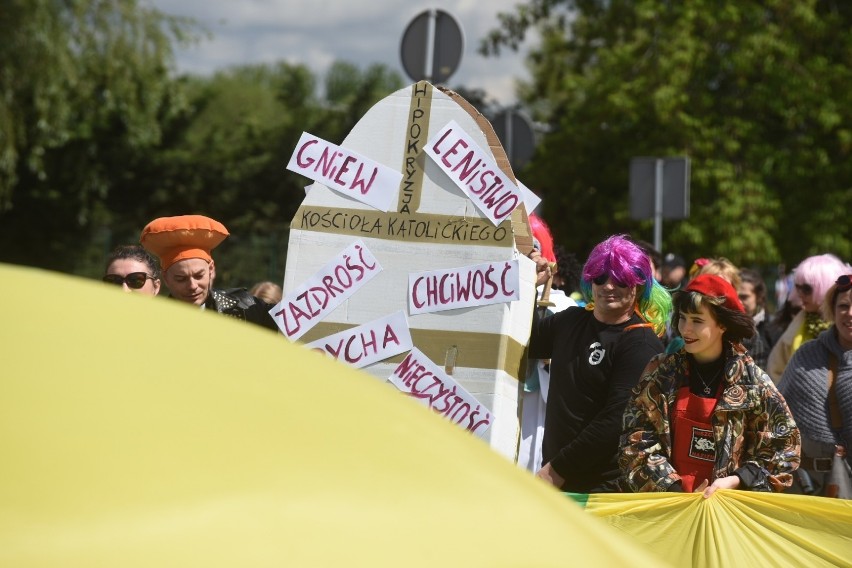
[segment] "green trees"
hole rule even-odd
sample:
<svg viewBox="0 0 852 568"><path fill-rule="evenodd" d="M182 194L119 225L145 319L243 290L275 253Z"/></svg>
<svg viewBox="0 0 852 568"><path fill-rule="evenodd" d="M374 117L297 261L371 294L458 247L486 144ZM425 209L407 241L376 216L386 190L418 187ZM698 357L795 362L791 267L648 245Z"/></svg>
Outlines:
<svg viewBox="0 0 852 568"><path fill-rule="evenodd" d="M534 27L541 39L528 58L533 78L521 94L538 119L551 125L536 158L523 175L526 184L544 194L544 210L561 242L582 250L612 231L629 231L650 240L650 225L628 219L628 163L633 156L689 155L692 161L691 218L664 223L664 249L679 251L687 257L722 255L741 265L766 264L785 259L791 265L810 253L831 251L848 259L852 254L852 239L848 211L852 201L852 41L852 8L845 3L826 1L709 1L612 0L608 1L531 0L501 18L502 26L483 41L483 51L493 53L516 44Z"/></svg>
<svg viewBox="0 0 852 568"><path fill-rule="evenodd" d="M79 250L92 225L104 219L102 200L131 174L135 158L161 142L163 126L185 106L171 77L173 41L189 41L193 29L189 23L141 6L134 0L70 0L62 3L49 0L7 0L0 15L0 135L0 245L6 260L72 270L85 252Z"/></svg>
<svg viewBox="0 0 852 568"><path fill-rule="evenodd" d="M371 105L403 84L399 76L380 65L362 71L346 63L335 64L325 79L325 98L317 96L317 79L305 66L284 64L236 67L209 77L178 77L174 71L173 46L203 33L191 22L165 15L136 0L6 0L0 10L0 240L0 260L98 277L105 255L114 245L136 241L143 224L157 216L199 212L220 219L234 234L216 251L221 285L249 285L260 279L282 280L286 253L287 225L304 194L305 179L284 169L298 138L304 130L338 143Z"/></svg>

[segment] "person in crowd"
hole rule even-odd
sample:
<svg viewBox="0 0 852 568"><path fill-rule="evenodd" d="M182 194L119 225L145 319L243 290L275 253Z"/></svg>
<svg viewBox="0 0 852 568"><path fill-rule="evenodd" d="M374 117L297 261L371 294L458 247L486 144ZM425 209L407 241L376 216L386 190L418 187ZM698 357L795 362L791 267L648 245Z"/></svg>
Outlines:
<svg viewBox="0 0 852 568"><path fill-rule="evenodd" d="M852 437L852 274L839 276L826 292L822 308L824 318L831 323L830 327L820 333L816 340L804 344L794 353L781 378L778 388L786 399L802 433L802 452L801 469L796 479L795 492L826 495L827 478L831 468L833 454L842 451L851 467L852 461L847 450Z"/></svg>
<svg viewBox="0 0 852 568"><path fill-rule="evenodd" d="M703 274L711 274L719 276L731 283L734 289L739 289L741 283L740 272L738 267L725 257L717 257L715 258L700 258L696 260L690 270L689 277L693 278L698 275Z"/></svg>
<svg viewBox="0 0 852 568"><path fill-rule="evenodd" d="M681 288L687 278L687 273L684 259L680 256L673 253L667 253L664 258L661 269L661 284L670 291L674 291Z"/></svg>
<svg viewBox="0 0 852 568"><path fill-rule="evenodd" d="M552 288L560 291L577 305L581 306L585 305L580 288L580 282L582 267L575 254L566 250L562 245L554 245L554 252L556 257L557 269L552 279Z"/></svg>
<svg viewBox="0 0 852 568"><path fill-rule="evenodd" d="M543 466L536 476L565 491L585 493L617 490L618 471L617 454L622 415L627 400L648 360L664 349L660 339L671 311L671 296L654 278L650 261L637 245L622 235L614 235L594 247L582 269L581 288L587 303L585 308L573 307L544 318L534 318L528 354L533 358L550 359L550 387L547 399L542 455ZM540 280L549 276L549 265L534 253Z"/></svg>
<svg viewBox="0 0 852 568"><path fill-rule="evenodd" d="M777 277L775 283L775 290L777 311L780 311L789 298L794 287L793 275L787 273L785 263L781 263L777 265Z"/></svg>
<svg viewBox="0 0 852 568"><path fill-rule="evenodd" d="M646 241L638 239L634 241L643 251L649 258L651 262L655 280L661 281L662 277L661 268L662 270L663 258L661 252L656 249L653 244Z"/></svg>
<svg viewBox="0 0 852 568"><path fill-rule="evenodd" d="M760 273L753 269L743 268L739 274L740 284L738 288L738 295L747 314L753 318L757 334L750 338L743 338L743 344L751 355L756 365L765 370L769 353L773 345L767 329L768 323L766 300L766 285Z"/></svg>
<svg viewBox="0 0 852 568"><path fill-rule="evenodd" d="M546 406L550 380L550 360L529 358L527 368L527 372L523 387L521 418L521 436L518 454L518 464L533 473L538 472L542 465L542 444L545 424ZM530 214L529 218L535 248L543 258L549 262L552 267L555 262L557 268L550 280L555 283L560 270L551 232L546 223L535 214ZM536 309L540 317L561 311L577 304L561 290L551 287L547 299L539 304ZM538 297L541 299L547 283L538 286Z"/></svg>
<svg viewBox="0 0 852 568"><path fill-rule="evenodd" d="M850 272L849 266L832 254L823 254L806 258L794 270L794 295L800 300L802 309L793 319L770 351L767 364L767 371L774 381L779 381L789 360L801 344L817 337L820 332L830 327L830 323L823 318L820 309L826 292L840 275Z"/></svg>
<svg viewBox="0 0 852 568"><path fill-rule="evenodd" d="M770 344L774 347L794 318L801 310L801 301L794 293L790 298L786 299L772 317L766 327L766 331Z"/></svg>
<svg viewBox="0 0 852 568"><path fill-rule="evenodd" d="M257 283L249 289L249 294L250 294L273 306L278 304L281 300L283 296L283 292L281 286L270 281L262 281Z"/></svg>
<svg viewBox="0 0 852 568"><path fill-rule="evenodd" d="M115 248L107 258L103 279L104 282L121 286L125 291L138 293L146 295L155 296L159 293L161 285L161 277L159 265L156 259L142 247L138 245L122 245Z"/></svg>
<svg viewBox="0 0 852 568"><path fill-rule="evenodd" d="M163 217L153 220L143 229L140 240L144 247L159 258L163 273L163 279L172 296L178 300L278 331L278 327L269 312L272 306L251 295L242 288L222 290L213 288L215 276L215 264L210 252L230 235L224 225L213 219L199 215L185 215L170 217Z"/></svg>
<svg viewBox="0 0 852 568"><path fill-rule="evenodd" d="M719 276L732 284L735 289L738 289L741 283L740 280L739 269L730 261L724 257L712 258L704 258L702 257L695 260L689 271L688 279L691 279L701 274L711 274ZM666 341L666 353L672 353L676 352L683 347L683 339L677 334L677 321L672 321L667 328ZM751 341L747 339L743 341Z"/></svg>
<svg viewBox="0 0 852 568"><path fill-rule="evenodd" d="M755 364L740 341L755 333L753 320L746 313L733 286L718 275L696 275L676 297L674 319L685 344L677 353L659 355L648 363L624 413L619 462L622 474L622 486L629 491L701 491L706 498L719 489L739 489L757 491L781 491L790 485L800 457L800 435L786 402L767 375Z"/></svg>

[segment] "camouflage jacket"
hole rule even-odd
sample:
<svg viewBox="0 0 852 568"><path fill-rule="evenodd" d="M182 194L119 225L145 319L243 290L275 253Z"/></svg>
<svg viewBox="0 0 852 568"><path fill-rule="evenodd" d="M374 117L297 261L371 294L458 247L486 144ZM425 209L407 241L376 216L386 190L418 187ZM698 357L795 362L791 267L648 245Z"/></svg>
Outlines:
<svg viewBox="0 0 852 568"><path fill-rule="evenodd" d="M787 405L769 377L753 361L743 346L725 342L724 388L711 417L715 447L714 479L729 476L747 464L755 464L749 469L760 471L751 486L740 488L758 491L781 491L792 484L792 473L798 466L800 458L800 434ZM624 427L620 442L619 464L622 476L621 485L626 491L667 491L680 477L669 462L672 446L670 417L679 388L688 384L689 362L686 352L682 349L672 354L662 354L652 359L645 369L624 414Z"/></svg>

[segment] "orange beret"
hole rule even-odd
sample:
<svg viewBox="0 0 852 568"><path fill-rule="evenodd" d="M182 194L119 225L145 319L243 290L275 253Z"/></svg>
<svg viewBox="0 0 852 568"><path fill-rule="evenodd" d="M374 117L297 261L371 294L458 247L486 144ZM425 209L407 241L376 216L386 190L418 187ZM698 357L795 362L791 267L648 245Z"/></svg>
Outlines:
<svg viewBox="0 0 852 568"><path fill-rule="evenodd" d="M224 240L229 234L224 225L210 218L200 215L184 215L180 216L158 218L151 222L143 229L140 239L142 246L158 257L163 271L167 270L170 266L181 260L193 258L200 258L208 261L212 260L210 252Z"/></svg>

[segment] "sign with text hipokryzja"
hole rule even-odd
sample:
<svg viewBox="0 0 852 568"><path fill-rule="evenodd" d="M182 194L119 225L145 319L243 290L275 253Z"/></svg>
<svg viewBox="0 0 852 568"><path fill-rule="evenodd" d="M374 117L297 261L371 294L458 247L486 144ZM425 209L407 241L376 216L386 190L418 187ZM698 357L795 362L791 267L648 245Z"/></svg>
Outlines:
<svg viewBox="0 0 852 568"><path fill-rule="evenodd" d="M449 269L410 273L408 295L409 311L411 315L515 301L519 299L520 276L518 260L486 263Z"/></svg>
<svg viewBox="0 0 852 568"><path fill-rule="evenodd" d="M408 324L404 311L400 310L388 316L371 321L364 324L326 337L308 344L307 347L322 351L337 360L348 364L356 368L362 368L371 364L394 356L409 350L413 347L413 343Z"/></svg>
<svg viewBox="0 0 852 568"><path fill-rule="evenodd" d="M305 176L337 192L350 197L382 211L388 211L397 195L402 177L402 173L367 157L304 132L287 166L288 170Z"/></svg>
<svg viewBox="0 0 852 568"><path fill-rule="evenodd" d="M465 389L430 360L418 348L413 348L388 379L397 388L451 421L476 434L480 435L490 427L492 419L490 412L482 405Z"/></svg>
<svg viewBox="0 0 852 568"><path fill-rule="evenodd" d="M269 311L281 331L291 340L296 340L309 330L379 273L382 269L381 265L361 240L357 240L329 262L319 271L283 299Z"/></svg>
<svg viewBox="0 0 852 568"><path fill-rule="evenodd" d="M502 172L490 154L482 148L452 119L445 127L429 140L424 150L435 162L472 201L481 212L496 225L509 217L516 207L524 201L524 196L515 183Z"/></svg>

